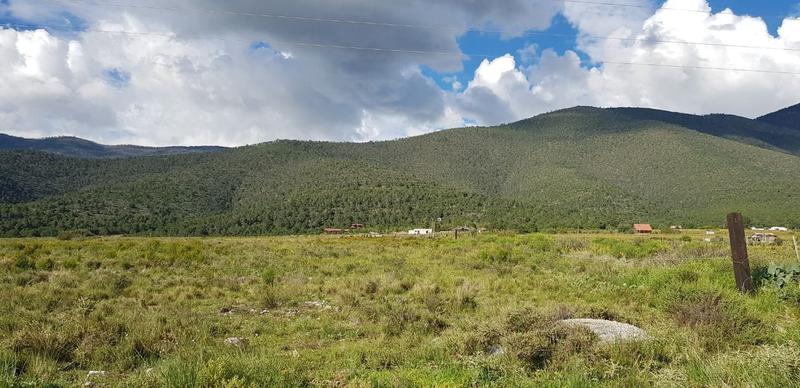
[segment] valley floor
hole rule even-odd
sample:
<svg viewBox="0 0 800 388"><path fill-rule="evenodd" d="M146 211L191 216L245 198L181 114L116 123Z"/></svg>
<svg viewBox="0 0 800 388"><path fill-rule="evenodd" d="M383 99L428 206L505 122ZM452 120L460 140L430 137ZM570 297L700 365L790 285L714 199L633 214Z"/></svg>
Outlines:
<svg viewBox="0 0 800 388"><path fill-rule="evenodd" d="M0 238L0 386L23 384L126 386L490 386L584 386L588 385L639 386L793 386L800 378L800 287L795 279L782 287L764 277L769 263L796 264L792 244L751 247L751 263L760 280L757 294L742 297L735 289L728 249L724 242L705 242L702 231L641 237L617 234L527 235L489 235L429 238L301 237L249 238L96 238L77 240ZM565 318L601 318L631 323L649 332L647 341L603 345L587 331L565 328L556 322Z"/></svg>

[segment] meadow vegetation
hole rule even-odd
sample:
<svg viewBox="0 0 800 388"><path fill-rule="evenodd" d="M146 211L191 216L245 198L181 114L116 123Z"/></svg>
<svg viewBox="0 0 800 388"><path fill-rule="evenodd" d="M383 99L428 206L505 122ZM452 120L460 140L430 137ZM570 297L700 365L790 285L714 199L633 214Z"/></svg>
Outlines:
<svg viewBox="0 0 800 388"><path fill-rule="evenodd" d="M791 268L795 260L791 245L751 247L751 258L759 286L754 296L736 293L726 244L704 242L698 232L642 237L617 234L504 234L427 238L382 237L128 238L0 239L0 386L33 385L74 386L90 381L99 386L433 386L643 386L792 386L800 379L800 285L796 276L785 282L773 282L777 267ZM606 318L636 325L649 332L648 340L614 344L600 343L590 331L559 325L561 318ZM88 371L107 371L105 375L86 376Z"/></svg>

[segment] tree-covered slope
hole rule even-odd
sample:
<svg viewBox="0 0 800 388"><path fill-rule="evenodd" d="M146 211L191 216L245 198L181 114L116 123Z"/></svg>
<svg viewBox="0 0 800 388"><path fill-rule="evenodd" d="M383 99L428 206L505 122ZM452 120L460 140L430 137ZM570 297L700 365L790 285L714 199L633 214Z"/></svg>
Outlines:
<svg viewBox="0 0 800 388"><path fill-rule="evenodd" d="M796 131L800 131L800 104L798 104L761 117L756 120L776 126L792 129Z"/></svg>
<svg viewBox="0 0 800 388"><path fill-rule="evenodd" d="M800 225L800 156L704 133L687 127L622 110L577 108L555 112L501 127L455 129L402 140L359 144L318 142L280 141L215 153L105 160L89 160L27 152L0 152L0 202L0 235L54 234L64 230L85 229L99 234L142 233L189 235L222 234L268 234L317 232L324 226L344 227L355 221L379 230L427 225L441 217L441 227L472 224L493 228L536 230L555 228L615 228L635 222L692 225L718 225L728 211L743 211L754 223Z"/></svg>
<svg viewBox="0 0 800 388"><path fill-rule="evenodd" d="M0 134L0 150L20 150L39 151L83 158L120 158L142 156L167 155L193 153L216 152L223 151L223 147L206 146L200 147L148 147L129 145L103 145L75 137L58 137L38 139L29 139Z"/></svg>
<svg viewBox="0 0 800 388"><path fill-rule="evenodd" d="M766 148L779 150L800 155L800 130L790 128L785 126L782 119L753 120L733 115L717 114L699 116L651 109L637 108L617 108L612 110L635 119L657 121L681 126L701 132ZM781 118L786 117L780 113Z"/></svg>

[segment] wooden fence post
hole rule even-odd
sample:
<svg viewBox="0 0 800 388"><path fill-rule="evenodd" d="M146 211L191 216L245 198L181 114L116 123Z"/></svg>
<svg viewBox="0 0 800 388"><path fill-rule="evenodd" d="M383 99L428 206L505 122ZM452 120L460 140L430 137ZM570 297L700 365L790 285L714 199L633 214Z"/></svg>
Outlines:
<svg viewBox="0 0 800 388"><path fill-rule="evenodd" d="M747 249L747 242L745 238L743 221L741 213L732 213L727 216L727 225L729 233L734 272L737 288L743 293L749 293L754 290Z"/></svg>

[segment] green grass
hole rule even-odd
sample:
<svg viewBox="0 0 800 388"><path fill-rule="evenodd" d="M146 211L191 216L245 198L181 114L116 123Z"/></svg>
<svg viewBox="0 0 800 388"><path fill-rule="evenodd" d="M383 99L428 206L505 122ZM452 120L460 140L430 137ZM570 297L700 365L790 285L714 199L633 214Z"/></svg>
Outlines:
<svg viewBox="0 0 800 388"><path fill-rule="evenodd" d="M794 282L781 289L765 285L751 296L737 294L725 244L701 242L700 232L642 237L611 234L512 235L508 234L432 238L288 237L250 238L173 238L3 239L0 247L0 385L83 385L88 370L106 370L108 374L91 380L106 386L365 386L644 386L792 386L800 377L800 286ZM571 317L591 317L620 320L645 328L652 338L642 342L613 345L599 344L589 332L561 327L556 320ZM796 259L790 245L750 248L753 268L775 263L789 265ZM242 348L224 344L229 336L243 339Z"/></svg>

